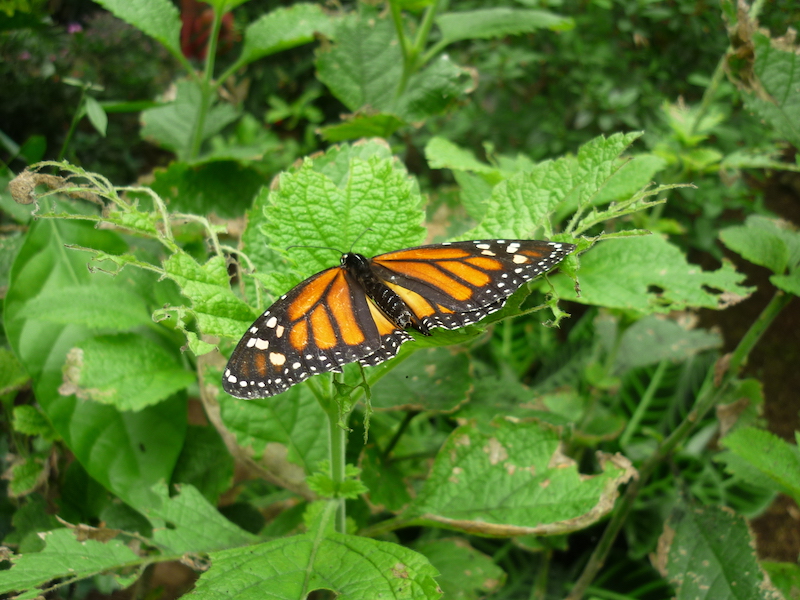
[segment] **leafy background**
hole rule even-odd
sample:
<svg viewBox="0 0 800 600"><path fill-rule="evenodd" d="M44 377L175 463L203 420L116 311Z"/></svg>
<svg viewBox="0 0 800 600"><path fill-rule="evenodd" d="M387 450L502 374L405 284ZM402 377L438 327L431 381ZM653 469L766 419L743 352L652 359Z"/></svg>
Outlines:
<svg viewBox="0 0 800 600"><path fill-rule="evenodd" d="M51 584L62 597L97 597L125 587L128 596L177 597L197 582L196 594L300 597L311 588L335 589L340 596L438 597L437 584L450 597L563 597L590 570L617 515L628 514L589 593L602 597L742 597L797 594L800 529L797 524L798 328L795 299L800 287L797 186L797 47L788 29L800 16L794 3L604 2L391 3L332 9L313 4L144 0L63 3L0 1L0 68L11 85L0 90L4 181L41 159L77 164L16 181L15 197L30 200L37 184L40 219L3 192L2 232L4 449L3 544L19 555L0 575L3 592ZM370 225L360 243L369 254L433 239L525 235L580 241L581 257L496 316L491 338L479 327L451 333L368 374L375 391L368 444L361 409L353 414L346 459L359 467L366 494L352 471L331 482L321 468L330 450L322 436L333 406L318 402L322 385L299 386L277 398L246 402L215 395L221 366L214 347L226 354L261 306L332 259L328 251L286 247L299 243L345 248ZM463 440L501 455L523 438L538 450L510 457L547 476L498 510L495 497L512 479L464 449ZM663 455L694 404L706 400L716 358L732 351L719 408ZM645 477L639 493L618 499L608 524L601 521L630 475L630 464L594 456L596 450L623 453ZM545 302L561 330L541 328L542 314L499 320ZM347 524L336 521L337 502L310 502L319 497L347 497ZM757 532L758 565L750 552L748 523ZM470 493L462 497L451 476L456 468ZM513 425L496 420L497 414L536 420ZM762 324L771 324L755 347L746 344ZM306 563L309 577L298 577L291 566ZM580 277L581 297L567 274Z"/></svg>

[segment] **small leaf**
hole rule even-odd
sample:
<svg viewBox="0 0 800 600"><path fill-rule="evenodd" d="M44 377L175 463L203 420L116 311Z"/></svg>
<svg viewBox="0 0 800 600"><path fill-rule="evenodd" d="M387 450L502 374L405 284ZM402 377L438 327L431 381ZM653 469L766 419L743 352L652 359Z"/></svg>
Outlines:
<svg viewBox="0 0 800 600"><path fill-rule="evenodd" d="M5 348L0 348L0 395L4 395L21 388L29 379L24 368L20 363L14 354Z"/></svg>
<svg viewBox="0 0 800 600"><path fill-rule="evenodd" d="M337 142L355 139L376 137L387 138L404 125L404 121L392 114L381 113L372 115L365 115L357 114L347 118L340 124L323 127L320 130L322 137L329 142Z"/></svg>
<svg viewBox="0 0 800 600"><path fill-rule="evenodd" d="M721 444L737 456L770 480L775 489L793 497L796 501L800 501L800 453L797 446L788 443L770 432L752 427L748 427L735 430L722 439Z"/></svg>
<svg viewBox="0 0 800 600"><path fill-rule="evenodd" d="M665 527L658 545L658 553L654 557L655 566L676 588L675 599L680 600L718 600L722 599L741 600L776 600L779 596L765 577L756 559L753 540L744 518L723 507L710 506L698 508L681 505L675 509Z"/></svg>
<svg viewBox="0 0 800 600"><path fill-rule="evenodd" d="M486 38L494 38L533 32L538 29L545 28L557 31L564 31L574 28L574 21L570 18L561 16L548 11L527 9L499 8L445 13L436 17L436 22L442 32L442 44L448 44L461 40Z"/></svg>
<svg viewBox="0 0 800 600"><path fill-rule="evenodd" d="M108 120L106 112L97 100L90 96L86 96L85 99L86 112L89 119L92 124L102 137L105 137L107 128Z"/></svg>
<svg viewBox="0 0 800 600"><path fill-rule="evenodd" d="M181 23L178 10L169 0L98 0L98 3L119 18L129 23L146 34L156 39L175 55L179 55L181 52L179 39L181 28Z"/></svg>
<svg viewBox="0 0 800 600"><path fill-rule="evenodd" d="M751 262L768 268L776 274L783 274L790 260L790 250L775 224L769 225L769 219L758 218L754 220L749 218L745 225L729 227L720 231L720 238L727 247Z"/></svg>
<svg viewBox="0 0 800 600"><path fill-rule="evenodd" d="M626 330L621 339L616 354L616 363L614 369L615 374L624 373L634 368L655 364L663 360L682 361L699 352L721 347L723 342L720 333L702 330L687 330L675 321L651 316L639 320Z"/></svg>
<svg viewBox="0 0 800 600"><path fill-rule="evenodd" d="M207 335L221 335L238 339L255 317L255 313L231 291L224 257L218 256L212 257L206 264L201 266L190 256L182 252L177 252L169 257L163 264L168 276L178 284L182 294L191 300L193 312L197 318L200 330Z"/></svg>
<svg viewBox="0 0 800 600"><path fill-rule="evenodd" d="M152 490L159 500L143 511L153 525L154 531L154 541L165 548L167 552L180 555L189 552L206 552L250 544L257 541L258 537L245 531L229 521L192 486L188 484L180 485L178 494L171 498L166 484L157 484Z"/></svg>
<svg viewBox="0 0 800 600"><path fill-rule="evenodd" d="M426 556L432 564L441 574L437 581L448 599L477 600L500 590L505 583L506 573L494 563L493 559L472 547L465 538L444 538L415 544L415 549Z"/></svg>
<svg viewBox="0 0 800 600"><path fill-rule="evenodd" d="M182 368L176 357L154 341L138 334L122 334L89 338L81 342L68 353L65 374L65 381L59 391L64 395L74 394L79 398L112 405L122 411L137 411L160 402L193 383L195 379L194 374Z"/></svg>
<svg viewBox="0 0 800 600"><path fill-rule="evenodd" d="M44 414L33 406L27 405L15 406L13 410L13 427L15 431L28 435L39 435L48 440L52 440L58 437L50 422Z"/></svg>
<svg viewBox="0 0 800 600"><path fill-rule="evenodd" d="M320 5L299 3L289 7L278 8L264 15L249 25L245 31L242 53L236 64L242 66L268 55L314 41L315 32L330 36L335 19L325 14Z"/></svg>
<svg viewBox="0 0 800 600"><path fill-rule="evenodd" d="M41 534L46 543L45 548L40 552L29 553L12 558L13 566L9 571L5 571L0 586L0 593L27 590L58 578L69 580L76 580L94 575L108 570L139 563L143 561L129 548L119 540L111 540L105 543L90 539L78 541L75 530L64 528Z"/></svg>
<svg viewBox="0 0 800 600"><path fill-rule="evenodd" d="M543 228L546 236L550 231L549 217L564 202L569 198L578 205L589 203L621 165L618 160L620 155L640 134L614 134L607 139L599 137L580 147L577 157L564 157L554 161L543 161L529 170L519 172L496 185L487 204L486 216L480 225L463 236L463 239L477 239L499 237L526 239Z"/></svg>

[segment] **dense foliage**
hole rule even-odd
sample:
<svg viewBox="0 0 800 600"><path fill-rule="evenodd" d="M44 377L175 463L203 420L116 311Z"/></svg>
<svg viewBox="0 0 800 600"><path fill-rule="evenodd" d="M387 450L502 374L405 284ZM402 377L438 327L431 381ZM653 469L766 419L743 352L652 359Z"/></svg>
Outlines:
<svg viewBox="0 0 800 600"><path fill-rule="evenodd" d="M501 3L424 1L336 6L244 0L181 1L180 10L167 0L96 0L48 12L44 2L0 2L0 72L15 85L1 88L3 171L0 283L4 292L0 382L5 418L0 592L19 598L100 596L125 588L129 597L159 597L163 588L204 598L542 598L791 598L800 593L798 564L759 560L748 525L780 492L800 502L800 455L795 445L764 428L762 383L741 373L761 335L800 290L800 232L770 211L760 192L767 177L800 172L800 51L789 25L798 7L624 0ZM226 358L256 316L295 284L338 261L332 247L372 255L435 240L545 238L578 245L557 270L522 287L500 311L473 325L405 343L397 357L380 365L317 376L274 397L245 401L225 394L220 383ZM771 301L724 356L721 332L697 326L699 311L724 311L756 290L723 254L766 268Z"/></svg>

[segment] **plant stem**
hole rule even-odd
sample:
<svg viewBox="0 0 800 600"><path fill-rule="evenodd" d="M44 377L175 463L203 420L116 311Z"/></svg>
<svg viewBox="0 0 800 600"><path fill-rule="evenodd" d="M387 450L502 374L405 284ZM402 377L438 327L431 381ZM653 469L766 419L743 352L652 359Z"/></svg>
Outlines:
<svg viewBox="0 0 800 600"><path fill-rule="evenodd" d="M338 406L335 401L330 403L329 410L325 410L328 417L329 433L330 463L330 476L336 488L340 487L343 483L345 478L345 465L346 433L339 423ZM336 531L340 533L346 533L346 506L344 498L340 498L335 523Z"/></svg>
<svg viewBox="0 0 800 600"><path fill-rule="evenodd" d="M202 144L206 118L210 108L212 95L216 88L212 83L216 51L222 20L222 13L215 9L213 13L213 22L208 44L206 50L206 59L203 77L200 83L201 98L188 155L187 159L192 159L198 156Z"/></svg>
<svg viewBox="0 0 800 600"><path fill-rule="evenodd" d="M566 600L579 600L583 597L592 581L603 566L615 539L632 509L640 491L658 466L680 443L686 439L695 426L720 399L728 387L737 377L741 368L755 345L780 312L791 300L793 296L778 290L770 302L763 310L730 356L725 373L720 382L716 383L717 378L716 369L720 362L711 367L699 392L695 407L672 433L643 464L639 471L639 477L631 482L622 498L582 573Z"/></svg>
<svg viewBox="0 0 800 600"><path fill-rule="evenodd" d="M86 92L86 88L81 86L81 95L74 115L68 131L57 158L57 162L63 160L67 150L78 124L83 117L85 112L84 109L84 103Z"/></svg>
<svg viewBox="0 0 800 600"><path fill-rule="evenodd" d="M624 449L627 447L633 434L638 428L651 403L666 371L669 361L663 359L659 364L643 396L629 422L619 441L620 447Z"/></svg>

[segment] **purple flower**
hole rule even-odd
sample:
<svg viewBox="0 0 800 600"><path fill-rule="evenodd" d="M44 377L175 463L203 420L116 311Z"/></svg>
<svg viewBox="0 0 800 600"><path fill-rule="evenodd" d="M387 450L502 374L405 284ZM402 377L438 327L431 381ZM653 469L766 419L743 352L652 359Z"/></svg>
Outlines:
<svg viewBox="0 0 800 600"><path fill-rule="evenodd" d="M69 34L76 34L74 33L82 32L83 30L82 26L78 23L70 23L67 30Z"/></svg>

